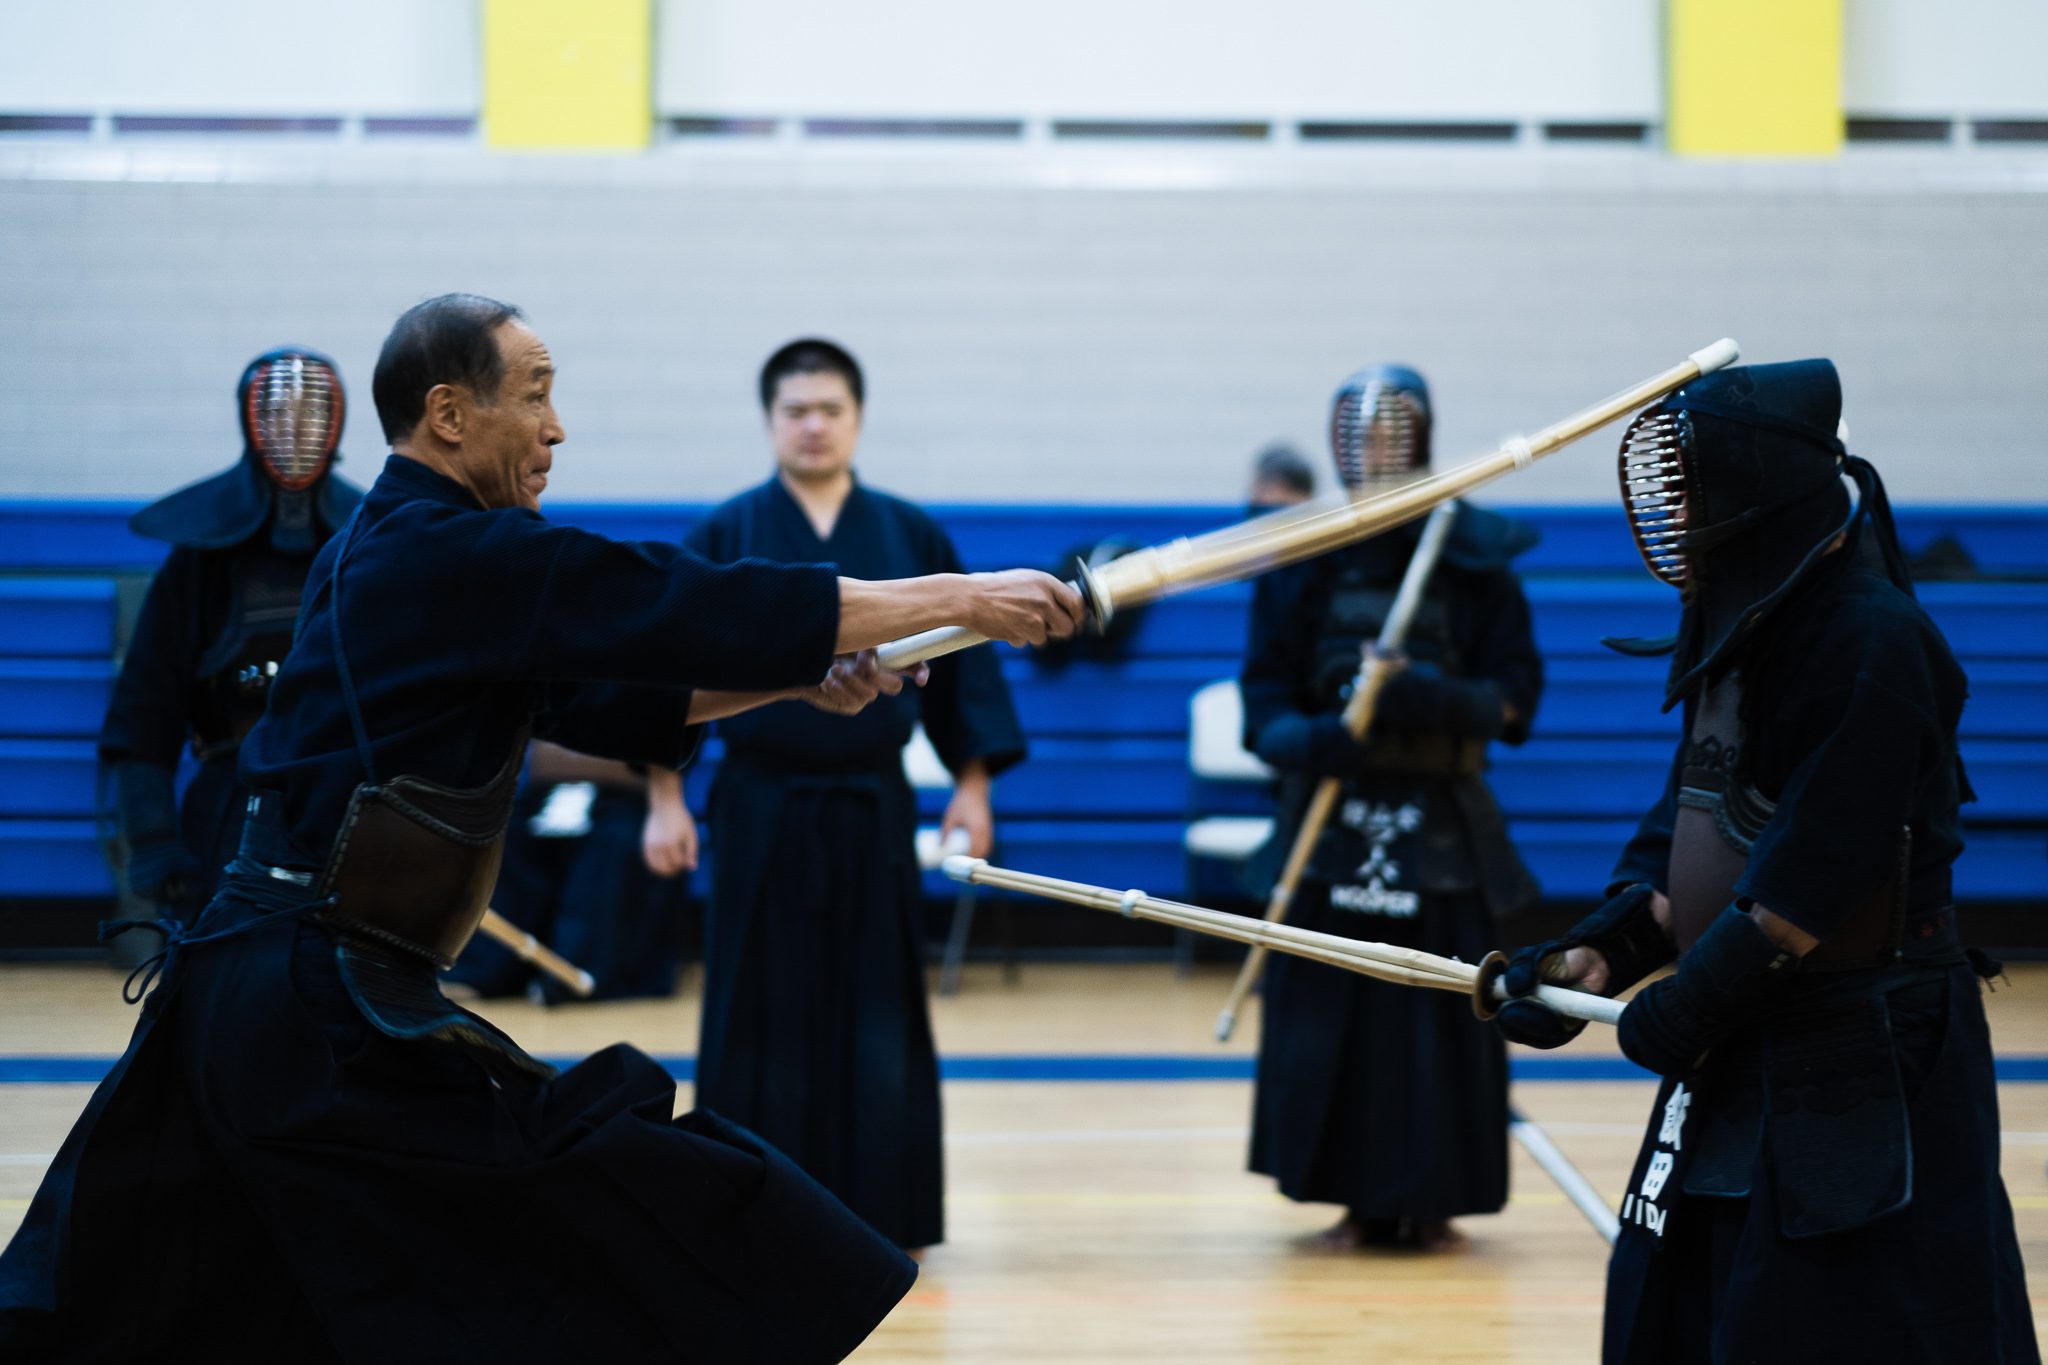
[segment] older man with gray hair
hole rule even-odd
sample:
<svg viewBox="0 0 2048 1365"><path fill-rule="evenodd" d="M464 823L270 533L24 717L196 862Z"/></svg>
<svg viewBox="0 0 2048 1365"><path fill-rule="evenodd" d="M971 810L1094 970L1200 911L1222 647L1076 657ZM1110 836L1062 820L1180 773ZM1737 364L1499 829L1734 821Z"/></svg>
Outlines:
<svg viewBox="0 0 2048 1365"><path fill-rule="evenodd" d="M191 931L166 921L167 951L131 1043L61 1149L0 1265L0 1356L11 1359L574 1360L837 1361L864 1338L915 1278L912 1263L761 1139L704 1110L673 1117L674 1082L654 1060L621 1043L561 1072L442 995L436 983L484 912L527 735L588 753L673 768L689 760L702 722L789 697L847 714L904 685L875 664L873 645L948 623L1022 643L1072 631L1082 610L1073 590L1032 571L864 583L820 565L712 564L673 545L618 542L543 520L536 510L564 430L552 406L553 361L514 307L450 294L401 316L378 361L373 392L393 454L357 512L314 562L299 633L240 761L253 796L239 858Z"/></svg>

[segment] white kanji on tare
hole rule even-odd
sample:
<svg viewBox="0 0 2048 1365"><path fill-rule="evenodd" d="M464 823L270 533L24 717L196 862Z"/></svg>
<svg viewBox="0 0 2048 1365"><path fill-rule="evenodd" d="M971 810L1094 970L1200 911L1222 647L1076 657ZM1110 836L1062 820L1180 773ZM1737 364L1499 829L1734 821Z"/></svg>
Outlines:
<svg viewBox="0 0 2048 1365"><path fill-rule="evenodd" d="M1386 852L1395 838L1415 831L1422 825L1423 811L1413 800L1397 806L1355 799L1346 802L1339 818L1344 825L1363 833L1369 842L1369 854L1354 874L1363 885L1344 884L1331 886L1330 898L1333 907L1403 919L1416 915L1420 900L1416 892L1391 887L1401 879L1401 865Z"/></svg>
<svg viewBox="0 0 2048 1365"><path fill-rule="evenodd" d="M1667 1144L1674 1150L1682 1150L1681 1133L1692 1099L1691 1094L1682 1083L1676 1089L1665 1105L1662 1125L1658 1137L1658 1142Z"/></svg>
<svg viewBox="0 0 2048 1365"><path fill-rule="evenodd" d="M1682 1132L1693 1098L1687 1087L1680 1083L1666 1102L1656 1141L1659 1147L1651 1156L1638 1189L1625 1195L1621 1216L1622 1223L1634 1223L1661 1238L1665 1227L1666 1211L1655 1202L1664 1191L1676 1166L1676 1152L1682 1149Z"/></svg>

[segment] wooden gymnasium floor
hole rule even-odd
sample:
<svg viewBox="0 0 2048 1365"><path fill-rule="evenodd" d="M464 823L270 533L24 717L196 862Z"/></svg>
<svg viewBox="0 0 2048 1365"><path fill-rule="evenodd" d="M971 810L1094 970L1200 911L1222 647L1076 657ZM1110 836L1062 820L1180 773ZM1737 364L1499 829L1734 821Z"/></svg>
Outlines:
<svg viewBox="0 0 2048 1365"><path fill-rule="evenodd" d="M854 1358L860 1362L1059 1361L1591 1361L1596 1353L1605 1246L1518 1149L1511 1207L1497 1216L1464 1220L1474 1246L1463 1256L1319 1252L1307 1242L1337 1211L1286 1203L1243 1167L1250 1083L1239 1080L1090 1081L948 1081L949 1242L931 1252L913 1292ZM970 967L960 996L933 1004L942 1053L983 1057L1200 1056L1250 1051L1255 1016L1228 1050L1212 1043L1208 1030L1229 976L1212 968L1178 981L1164 965L1030 965L1008 986L993 967ZM121 1049L134 1013L118 1001L118 978L102 966L0 964L0 1063L28 1056L111 1056ZM1515 1100L1615 1202L1653 1094L1644 1081L1518 1083ZM692 982L677 999L539 1010L521 1003L490 1006L490 1015L536 1053L575 1054L623 1038L663 1056L694 1051L697 1000ZM0 1237L11 1235L45 1162L90 1092L87 1084L0 1083ZM2003 1084L2004 1164L2037 1305L2048 1305L2048 1083ZM2048 965L2019 965L1988 1003L2000 1055L2048 1055ZM1612 1048L1612 1033L1594 1027L1571 1050L1592 1055Z"/></svg>

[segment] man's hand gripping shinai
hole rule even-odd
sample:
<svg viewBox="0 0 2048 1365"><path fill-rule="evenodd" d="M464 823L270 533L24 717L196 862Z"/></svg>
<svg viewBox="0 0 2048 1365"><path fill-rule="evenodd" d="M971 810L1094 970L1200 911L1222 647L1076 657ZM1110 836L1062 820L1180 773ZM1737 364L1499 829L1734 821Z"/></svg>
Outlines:
<svg viewBox="0 0 2048 1365"><path fill-rule="evenodd" d="M922 687L929 677L929 665L921 663L904 672L881 668L874 647L917 628L914 623L937 619L966 626L990 638L1021 646L1072 635L1082 624L1085 609L1075 588L1037 570L1020 569L996 573L950 574L876 582L841 577L841 613L837 647L841 652L821 682L786 694L830 713L852 715L880 695L897 695L906 680ZM746 707L760 703L754 694L698 694L707 698L744 698ZM691 720L712 719L693 702Z"/></svg>

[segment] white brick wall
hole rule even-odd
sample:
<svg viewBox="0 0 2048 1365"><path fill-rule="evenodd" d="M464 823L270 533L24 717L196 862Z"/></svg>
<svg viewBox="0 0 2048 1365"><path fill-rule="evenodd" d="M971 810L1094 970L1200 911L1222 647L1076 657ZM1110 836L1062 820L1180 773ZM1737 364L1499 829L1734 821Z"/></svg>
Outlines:
<svg viewBox="0 0 2048 1365"><path fill-rule="evenodd" d="M245 360L270 345L299 340L334 352L351 387L350 472L370 478L381 457L368 387L375 350L396 313L430 293L469 288L520 303L555 350L567 429L553 492L575 499L716 499L761 476L766 464L751 382L768 350L802 331L840 337L869 367L872 401L862 465L873 482L931 501L1234 502L1252 449L1282 435L1319 452L1327 393L1351 367L1395 358L1419 365L1437 389L1441 459L1551 420L1728 333L1758 362L1830 354L1843 369L1856 448L1879 462L1901 502L2041 502L2048 444L2048 199L2006 193L1831 192L1824 174L1726 187L1324 188L1158 193L904 184L899 188L757 187L672 175L554 174L536 167L436 189L432 170L388 182L268 184L0 181L0 496L148 497L220 467L237 453L231 386ZM1516 480L1512 501L1605 501L1613 496L1611 435Z"/></svg>

